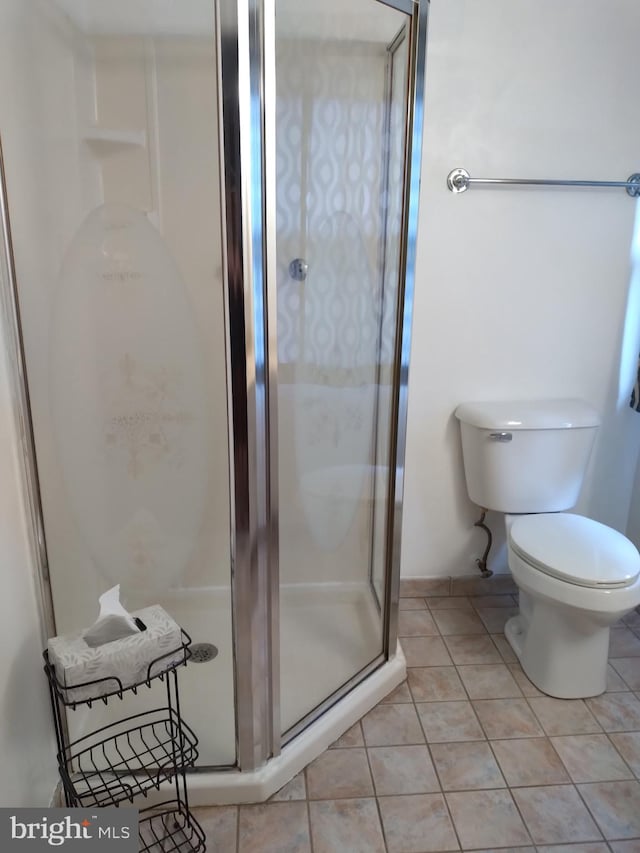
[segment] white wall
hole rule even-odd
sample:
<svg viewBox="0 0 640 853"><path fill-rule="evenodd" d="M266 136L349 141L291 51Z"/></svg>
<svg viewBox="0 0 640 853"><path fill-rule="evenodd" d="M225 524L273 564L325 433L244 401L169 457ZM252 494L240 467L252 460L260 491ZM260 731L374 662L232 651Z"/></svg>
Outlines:
<svg viewBox="0 0 640 853"><path fill-rule="evenodd" d="M604 419L578 510L625 531L640 436L640 419L627 406L638 343L637 320L629 325L621 380L623 329L630 279L630 249L636 204L621 190L473 189L460 196L449 193L444 182L450 170L461 165L477 177L557 177L622 180L639 168L640 114L629 106L635 102L640 66L635 34L640 23L640 7L635 0L567 0L561 4L552 0L432 0L429 27L422 186L409 403L402 569L403 577L472 573L486 540L471 527L479 512L465 494L458 427L451 414L461 400L579 396L596 405ZM504 555L498 546L494 569L505 570ZM491 519L498 531L500 518Z"/></svg>
<svg viewBox="0 0 640 853"><path fill-rule="evenodd" d="M32 567L33 563L27 535L20 484L21 462L18 456L13 406L7 374L4 348L0 348L0 511L0 558L3 568L2 577L3 593L0 599L0 721L0 754L4 757L0 766L0 806L48 806L57 780L53 727L41 656L43 641L41 634Z"/></svg>
<svg viewBox="0 0 640 853"><path fill-rule="evenodd" d="M43 645L21 487L21 465L6 358L6 346L0 347L0 556L4 589L0 602L0 753L4 757L0 766L0 806L48 806L57 780L53 729L41 655ZM32 107L41 98L44 82L29 58L38 55L49 79L64 80L63 90L73 89L73 78L64 57L66 32L57 28L60 22L46 15L38 17L40 3L25 3L21 0L8 0L0 5L0 117L12 208L14 233L28 233L30 242L24 275L46 275L53 245L65 223L65 212L46 204L40 166L47 156L55 156L57 132L66 115L60 103L50 105L57 118L46 135ZM58 180L64 179L64 163L58 167Z"/></svg>

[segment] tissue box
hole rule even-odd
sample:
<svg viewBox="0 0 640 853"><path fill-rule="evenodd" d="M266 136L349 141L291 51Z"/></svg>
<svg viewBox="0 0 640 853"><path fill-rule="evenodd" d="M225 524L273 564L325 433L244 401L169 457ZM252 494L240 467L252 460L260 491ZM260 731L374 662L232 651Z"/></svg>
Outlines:
<svg viewBox="0 0 640 853"><path fill-rule="evenodd" d="M152 661L166 654L152 669L150 675L154 676L185 659L181 628L160 605L155 605L131 613L146 625L146 630L93 648L89 647L81 634L51 638L48 643L48 656L60 684L67 688L63 694L66 703L75 703L95 699L118 690L118 684L114 679L82 687L72 688L76 685L112 676L118 677L124 690L145 680Z"/></svg>

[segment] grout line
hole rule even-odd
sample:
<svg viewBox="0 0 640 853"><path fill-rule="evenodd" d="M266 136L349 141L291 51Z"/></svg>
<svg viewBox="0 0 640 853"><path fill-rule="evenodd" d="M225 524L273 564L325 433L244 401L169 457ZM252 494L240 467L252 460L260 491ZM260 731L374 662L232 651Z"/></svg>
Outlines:
<svg viewBox="0 0 640 853"><path fill-rule="evenodd" d="M236 807L236 853L239 853L240 835L240 807L238 804Z"/></svg>
<svg viewBox="0 0 640 853"><path fill-rule="evenodd" d="M385 851L388 851L388 842L381 810L380 806L379 797L376 786L375 777L372 770L369 752L369 747L365 746L365 752L373 790L373 795L376 805L383 841L385 847Z"/></svg>
<svg viewBox="0 0 640 853"><path fill-rule="evenodd" d="M309 836L309 844L311 853L313 853L314 849L312 827L311 823L310 808L310 801L308 795L308 787L306 775L306 767L303 772L304 773L305 793L305 799L307 819Z"/></svg>
<svg viewBox="0 0 640 853"><path fill-rule="evenodd" d="M577 785L573 784L580 800L584 805L588 813L591 817L596 827L600 833L606 844L608 841L599 823L591 809L586 801L583 797L581 792ZM582 784L594 784L592 783L579 783Z"/></svg>

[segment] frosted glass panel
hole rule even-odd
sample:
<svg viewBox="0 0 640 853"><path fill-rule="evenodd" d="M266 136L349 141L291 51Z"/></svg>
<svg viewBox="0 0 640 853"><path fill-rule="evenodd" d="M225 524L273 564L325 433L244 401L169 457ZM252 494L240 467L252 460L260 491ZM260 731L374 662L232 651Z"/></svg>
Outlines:
<svg viewBox="0 0 640 853"><path fill-rule="evenodd" d="M181 674L182 712L200 739L200 765L227 765L235 762L235 725L230 577L229 477L217 115L217 78L213 3L199 3L197 14L178 15L173 4L46 0L19 4L2 19L16 43L17 68L10 79L0 81L0 104L20 304L54 606L59 634L81 630L96 620L98 595L118 581L128 610L160 603L197 642L213 643L220 652L213 662L188 666ZM162 701L162 685L125 703L92 708L91 727L123 713L137 713ZM73 736L83 734L84 715L69 715Z"/></svg>
<svg viewBox="0 0 640 853"><path fill-rule="evenodd" d="M204 519L208 474L201 464L212 429L208 422L202 358L197 347L197 325L178 270L159 233L140 210L108 204L95 209L82 224L67 253L54 302L51 345L51 403L56 441L69 501L77 526L101 574L112 583L122 583L128 590L161 591L180 584ZM95 503L97 482L100 486L100 512Z"/></svg>
<svg viewBox="0 0 640 853"><path fill-rule="evenodd" d="M378 573L384 568L384 536L374 535L375 519L385 515L389 447L380 434L388 436L395 337L398 266L392 259L386 275L385 256L396 248L401 230L402 172L390 166L392 145L403 151L404 124L393 123L394 143L390 143L391 73L389 48L406 21L405 15L373 0L357 0L337 10L307 1L276 0L278 359L280 569L281 581L281 689L282 729L286 731L383 653L383 583L373 584L374 556L383 557ZM308 266L304 279L291 274L291 262L300 257ZM406 80L406 52L399 64L399 81Z"/></svg>

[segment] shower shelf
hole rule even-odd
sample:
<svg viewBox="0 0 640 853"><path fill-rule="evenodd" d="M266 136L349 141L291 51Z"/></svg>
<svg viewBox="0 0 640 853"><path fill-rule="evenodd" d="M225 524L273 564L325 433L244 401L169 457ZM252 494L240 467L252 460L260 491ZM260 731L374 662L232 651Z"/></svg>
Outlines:
<svg viewBox="0 0 640 853"><path fill-rule="evenodd" d="M173 799L141 810L139 825L139 850L148 853L201 853L206 850L205 833L189 811L186 778L186 772L198 759L198 740L192 729L181 719L178 684L178 669L186 665L190 657L191 637L182 629L182 645L148 664L144 678L135 684L125 686L120 679L114 676L66 686L60 682L45 650L44 657L56 733L58 765L66 807L108 807L135 804L165 783L173 783ZM106 705L111 697L123 698L126 693L137 695L140 686L150 687L157 679L166 686L166 706L128 716L97 729L73 741L69 741L65 708L75 711L78 706L90 706L100 698ZM86 700L74 699L70 691L97 686L106 693Z"/></svg>
<svg viewBox="0 0 640 853"><path fill-rule="evenodd" d="M147 143L145 131L139 131L94 127L87 127L84 131L83 138L85 143L99 156L108 154L124 148L145 148Z"/></svg>
<svg viewBox="0 0 640 853"><path fill-rule="evenodd" d="M78 807L96 806L101 807L117 805L127 799L131 803L138 794L146 797L151 788L159 789L161 782L170 780L184 768L193 766L198 757L197 738L188 725L179 719L172 708L162 708L132 716L98 730L68 745L58 757L63 783L70 797Z"/></svg>

